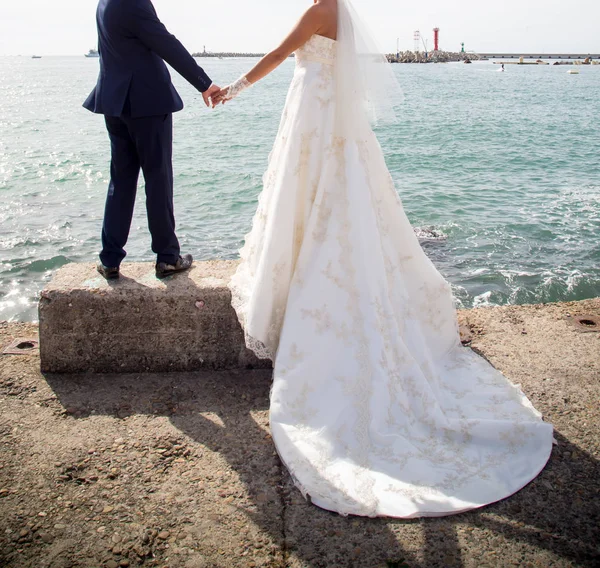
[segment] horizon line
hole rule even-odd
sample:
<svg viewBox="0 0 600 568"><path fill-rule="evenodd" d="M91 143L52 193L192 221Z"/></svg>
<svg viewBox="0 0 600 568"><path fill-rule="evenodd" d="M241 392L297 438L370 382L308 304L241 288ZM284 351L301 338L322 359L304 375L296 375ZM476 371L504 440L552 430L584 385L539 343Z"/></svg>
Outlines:
<svg viewBox="0 0 600 568"><path fill-rule="evenodd" d="M552 50L533 50L519 51L510 50L502 51L486 51L468 50L463 53L488 55L493 54L504 55L530 55L534 54L571 55L577 55L600 56L600 50L593 51L577 50L570 51ZM193 57L202 58L205 54L206 56L217 55L244 55L256 57L263 56L268 52L255 51L190 51ZM34 56L57 57L85 57L87 53L55 53L31 52L29 53L0 53L0 57L30 57ZM462 53L459 51L453 51L446 49L440 49L439 52L456 53ZM415 51L410 49L401 49L399 53L408 52L415 53ZM388 55L398 53L395 49L394 51L384 51L383 53ZM418 53L424 53L426 50L419 50ZM433 53L433 50L428 51L428 53ZM89 59L97 59L93 57Z"/></svg>

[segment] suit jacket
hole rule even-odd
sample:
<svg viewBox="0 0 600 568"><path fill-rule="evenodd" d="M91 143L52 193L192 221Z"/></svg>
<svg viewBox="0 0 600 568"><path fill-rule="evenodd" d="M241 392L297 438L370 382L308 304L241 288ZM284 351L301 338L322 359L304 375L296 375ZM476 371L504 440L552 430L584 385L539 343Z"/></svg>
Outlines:
<svg viewBox="0 0 600 568"><path fill-rule="evenodd" d="M183 102L172 84L169 72L164 62L168 63L199 91L204 92L211 86L211 80L175 36L171 35L160 21L150 0L100 0L97 10L98 46L100 57L100 71L97 85L84 103L84 107L93 112L110 116L121 116L124 112L133 118L166 114L183 109Z"/></svg>

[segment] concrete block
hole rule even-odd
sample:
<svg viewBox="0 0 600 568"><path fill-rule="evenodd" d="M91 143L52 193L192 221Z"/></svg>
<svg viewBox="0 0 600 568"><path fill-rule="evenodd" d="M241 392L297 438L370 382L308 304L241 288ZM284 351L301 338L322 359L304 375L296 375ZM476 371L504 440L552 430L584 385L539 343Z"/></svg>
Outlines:
<svg viewBox="0 0 600 568"><path fill-rule="evenodd" d="M210 261L195 264L192 270L161 281L154 276L154 265L150 263L123 263L121 279L108 282L97 273L93 264L69 264L57 271L42 293L39 305L40 354L42 371L60 373L168 372L269 366L270 361L260 361L245 346L243 332L231 304L231 295L227 285L237 263L233 261Z"/></svg>

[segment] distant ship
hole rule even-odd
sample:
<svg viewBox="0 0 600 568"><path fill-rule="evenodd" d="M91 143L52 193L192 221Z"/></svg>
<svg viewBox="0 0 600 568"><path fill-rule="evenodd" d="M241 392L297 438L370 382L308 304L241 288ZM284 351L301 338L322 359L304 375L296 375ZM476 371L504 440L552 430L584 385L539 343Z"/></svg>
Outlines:
<svg viewBox="0 0 600 568"><path fill-rule="evenodd" d="M99 52L96 50L92 49L91 48L87 54L85 54L86 59L87 58L99 58Z"/></svg>
<svg viewBox="0 0 600 568"><path fill-rule="evenodd" d="M43 56L34 55L33 54L32 59L41 59L42 57Z"/></svg>

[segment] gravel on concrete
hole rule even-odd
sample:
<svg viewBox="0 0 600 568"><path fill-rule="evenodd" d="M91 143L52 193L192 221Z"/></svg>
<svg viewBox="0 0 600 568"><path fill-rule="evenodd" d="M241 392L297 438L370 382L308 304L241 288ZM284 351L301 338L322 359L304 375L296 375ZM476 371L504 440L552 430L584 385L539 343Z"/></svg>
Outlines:
<svg viewBox="0 0 600 568"><path fill-rule="evenodd" d="M0 566L33 568L116 567L152 566L161 568L268 567L446 568L600 566L600 333L574 325L574 316L600 317L600 299L574 303L482 309L460 312L460 320L472 337L472 346L522 388L556 430L556 445L546 470L526 488L508 499L476 511L439 519L404 520L344 518L305 503L277 458L268 429L269 370L246 370L153 375L41 375L38 353L0 356ZM0 351L16 339L36 337L37 327L31 324L0 323Z"/></svg>

